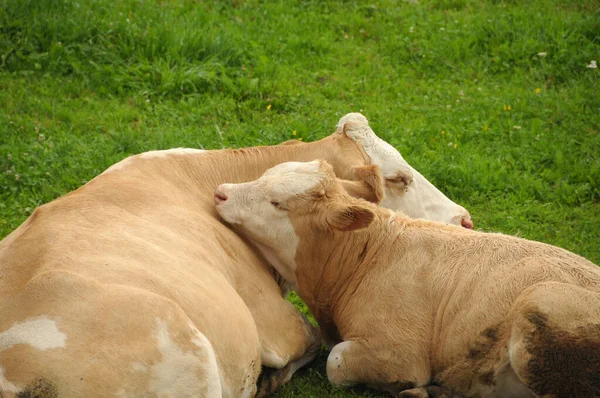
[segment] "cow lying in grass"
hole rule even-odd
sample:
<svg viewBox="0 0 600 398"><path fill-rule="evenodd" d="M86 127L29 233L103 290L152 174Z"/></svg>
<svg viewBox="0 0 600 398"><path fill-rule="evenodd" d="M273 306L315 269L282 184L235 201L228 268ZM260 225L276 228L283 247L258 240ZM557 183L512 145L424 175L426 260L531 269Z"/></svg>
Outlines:
<svg viewBox="0 0 600 398"><path fill-rule="evenodd" d="M370 185L384 184L389 206L400 207L419 216L472 227L468 212L445 197L407 164L393 147L378 138L360 113L343 117L335 134L314 143L213 151L182 149L149 152L127 158L77 190L37 209L24 223L0 243L0 397L31 396L42 390L47 396L72 397L142 396L207 397L253 397L262 365L276 370L264 372L258 395L266 395L288 380L296 369L315 357L322 337L283 296L270 266L243 240L221 222L214 208L214 190L220 183L252 181L269 168L284 161L326 158L345 181L348 189L355 194L378 202L384 193L374 196ZM382 168L386 180L371 172L374 164Z"/></svg>
<svg viewBox="0 0 600 398"><path fill-rule="evenodd" d="M307 163L285 163L272 168L256 181L243 184L224 184L217 188L216 207L220 215L253 242L304 299L331 343L337 343L330 352L327 363L328 378L334 384L348 386L363 382L401 396L424 397L453 392L470 397L600 397L600 269L585 259L557 247L504 235L478 232L421 220L413 220L348 195L326 162L314 161Z"/></svg>

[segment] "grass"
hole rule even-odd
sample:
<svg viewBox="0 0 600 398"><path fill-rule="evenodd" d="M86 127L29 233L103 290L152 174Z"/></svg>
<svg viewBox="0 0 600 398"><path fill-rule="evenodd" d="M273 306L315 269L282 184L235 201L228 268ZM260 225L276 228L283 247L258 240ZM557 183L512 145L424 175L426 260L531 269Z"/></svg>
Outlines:
<svg viewBox="0 0 600 398"><path fill-rule="evenodd" d="M361 110L379 135L396 146L408 161L457 202L470 209L477 227L556 244L600 264L600 70L586 67L592 59L600 61L600 1L592 0L481 1L477 0L335 1L216 1L0 0L0 238L18 226L37 206L73 190L125 156L143 151L183 146L209 149L279 143L294 136L313 141L330 133L341 115ZM369 390L341 391L327 385L323 356L280 392L277 397L380 396Z"/></svg>

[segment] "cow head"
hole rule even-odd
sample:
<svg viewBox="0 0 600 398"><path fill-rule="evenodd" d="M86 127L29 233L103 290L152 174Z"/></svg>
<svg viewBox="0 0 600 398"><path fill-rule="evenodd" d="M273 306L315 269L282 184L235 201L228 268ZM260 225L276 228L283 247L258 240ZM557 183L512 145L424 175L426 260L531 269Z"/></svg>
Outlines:
<svg viewBox="0 0 600 398"><path fill-rule="evenodd" d="M256 245L263 255L288 282L295 285L295 257L299 239L293 221L298 221L302 216L306 220L316 217L318 226L325 228L333 227L351 229L350 225L344 226L343 216L338 215L335 208L331 209L333 216L328 215L324 210L339 197L348 196L346 192L354 192L355 196L376 197L378 193L370 192L382 189L367 181L357 189L358 183L341 180L336 177L332 167L325 162L316 160L311 162L289 162L280 164L266 171L258 180L237 184L222 184L216 190L215 195L216 209L224 220L233 225ZM374 167L373 172L378 173L378 169Z"/></svg>
<svg viewBox="0 0 600 398"><path fill-rule="evenodd" d="M450 224L461 225L467 228L473 228L471 217L467 210L449 199L423 176L409 165L395 148L377 136L370 127L366 118L361 113L351 113L344 116L339 120L336 131L333 135L324 140L334 140L340 149L332 154L323 154L322 158L327 159L333 165L338 176L348 179L360 179L360 160L367 164L376 165L380 168L384 184L384 198L379 205L396 211L400 211L413 218L420 218Z"/></svg>

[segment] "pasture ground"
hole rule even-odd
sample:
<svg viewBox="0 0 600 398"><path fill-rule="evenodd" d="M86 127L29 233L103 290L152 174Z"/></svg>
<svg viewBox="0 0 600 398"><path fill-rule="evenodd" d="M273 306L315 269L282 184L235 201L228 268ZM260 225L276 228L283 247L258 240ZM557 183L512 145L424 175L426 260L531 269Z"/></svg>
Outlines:
<svg viewBox="0 0 600 398"><path fill-rule="evenodd" d="M332 132L338 119L347 112L361 111L368 117L375 132L398 148L407 160L451 198L471 210L477 229L513 234L558 245L600 264L600 69L590 67L592 59L600 62L600 2L596 0L494 0L270 1L0 0L0 237L4 237L40 205L73 190L124 157L143 151L185 146L208 149L273 144L292 138L316 140ZM381 396L369 390L342 391L328 386L322 354L319 361L296 377L276 397Z"/></svg>

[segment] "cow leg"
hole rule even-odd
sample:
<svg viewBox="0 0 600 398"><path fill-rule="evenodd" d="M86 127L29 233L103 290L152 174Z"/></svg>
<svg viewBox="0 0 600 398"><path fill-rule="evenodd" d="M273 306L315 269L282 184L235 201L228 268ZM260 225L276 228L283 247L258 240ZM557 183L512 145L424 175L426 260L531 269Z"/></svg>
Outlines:
<svg viewBox="0 0 600 398"><path fill-rule="evenodd" d="M243 397L248 398L254 396L260 371L259 340L251 317L224 317L221 325L208 318L204 324L195 324L175 301L144 290L120 285L105 285L72 273L55 271L45 273L31 280L8 306L1 307L0 332L0 393L8 395L34 396L34 392L40 390L57 391L53 396L64 398L84 397L89 398L124 396L130 397L153 396L223 398ZM237 339L211 339L210 328L221 332L226 326L243 331ZM224 331L219 336L227 336Z"/></svg>
<svg viewBox="0 0 600 398"><path fill-rule="evenodd" d="M430 379L430 375L428 359L424 356L420 356L417 352L396 352L388 346L381 344L376 346L372 343L367 344L354 341L345 341L336 345L330 353L327 362L327 372L328 378L331 384L348 387L361 383L387 391L394 395L403 391L426 385Z"/></svg>
<svg viewBox="0 0 600 398"><path fill-rule="evenodd" d="M222 397L224 391L221 379L221 373L212 344L195 326L177 304L160 296L138 289L117 285L106 286L68 272L48 272L31 280L14 299L14 305L5 308L0 325L0 393L8 396L89 397L160 395L182 397ZM258 367L252 381L246 384L246 397L254 393L254 381L258 374Z"/></svg>
<svg viewBox="0 0 600 398"><path fill-rule="evenodd" d="M547 282L536 285L521 294L511 314L511 333L508 349L510 356L510 364L517 380L523 383L537 396L572 397L600 397L600 294L569 284L554 282Z"/></svg>
<svg viewBox="0 0 600 398"><path fill-rule="evenodd" d="M318 328L314 326L289 302L282 297L278 288L272 292L263 290L263 295L258 300L251 298L246 299L247 304L254 317L259 336L261 348L261 363L263 367L263 371L258 381L258 396L263 397L272 393L283 384L288 382L296 371L316 358L321 345L321 336Z"/></svg>
<svg viewBox="0 0 600 398"><path fill-rule="evenodd" d="M316 356L320 348L320 344L313 344L304 354L302 357L294 361L288 363L284 368L278 369L264 367L257 384L257 398L268 396L273 393L282 385L288 382L296 371L315 359Z"/></svg>

